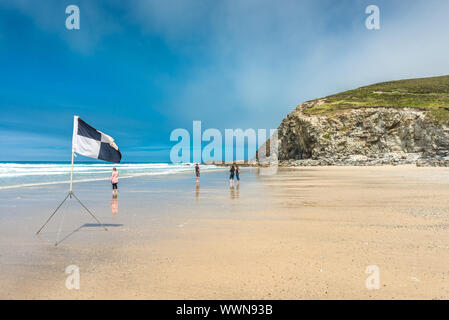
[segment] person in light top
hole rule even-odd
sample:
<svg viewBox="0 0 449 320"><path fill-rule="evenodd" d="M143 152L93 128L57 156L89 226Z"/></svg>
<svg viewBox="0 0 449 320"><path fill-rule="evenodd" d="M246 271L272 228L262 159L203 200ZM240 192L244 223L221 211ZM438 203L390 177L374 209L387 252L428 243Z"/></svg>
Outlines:
<svg viewBox="0 0 449 320"><path fill-rule="evenodd" d="M118 181L119 181L117 169L114 166L110 180L112 185L112 195L113 197L117 197L118 191Z"/></svg>

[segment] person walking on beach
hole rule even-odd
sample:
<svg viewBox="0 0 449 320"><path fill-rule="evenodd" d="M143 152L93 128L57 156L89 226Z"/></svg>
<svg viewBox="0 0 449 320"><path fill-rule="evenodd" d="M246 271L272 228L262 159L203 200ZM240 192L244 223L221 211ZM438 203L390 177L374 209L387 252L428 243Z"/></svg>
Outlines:
<svg viewBox="0 0 449 320"><path fill-rule="evenodd" d="M197 163L195 167L196 183L197 186L199 184L200 170L199 164Z"/></svg>
<svg viewBox="0 0 449 320"><path fill-rule="evenodd" d="M118 181L119 181L118 177L118 173L116 168L114 166L110 180L112 185L112 195L113 197L117 197L118 191Z"/></svg>
<svg viewBox="0 0 449 320"><path fill-rule="evenodd" d="M232 165L230 171L230 187L234 187L234 179L235 169L234 165Z"/></svg>
<svg viewBox="0 0 449 320"><path fill-rule="evenodd" d="M235 172L237 182L237 186L239 186L239 185L240 177L239 179L240 170L238 166L239 165L236 165Z"/></svg>

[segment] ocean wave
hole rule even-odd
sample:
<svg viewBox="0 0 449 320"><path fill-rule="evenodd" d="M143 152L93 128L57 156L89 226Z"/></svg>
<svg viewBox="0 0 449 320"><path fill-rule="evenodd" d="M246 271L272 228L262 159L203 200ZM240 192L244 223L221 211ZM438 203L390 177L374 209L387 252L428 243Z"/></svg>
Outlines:
<svg viewBox="0 0 449 320"><path fill-rule="evenodd" d="M6 189L66 183L70 183L70 178L71 164L51 163L0 163L0 189ZM146 163L103 164L94 163L90 164L82 163L74 165L74 183L94 181L109 180L112 169L115 166L119 172L121 178L127 178L143 176L173 174L192 171L192 174L194 169L193 164ZM202 171L219 170L221 169L214 165L200 165Z"/></svg>

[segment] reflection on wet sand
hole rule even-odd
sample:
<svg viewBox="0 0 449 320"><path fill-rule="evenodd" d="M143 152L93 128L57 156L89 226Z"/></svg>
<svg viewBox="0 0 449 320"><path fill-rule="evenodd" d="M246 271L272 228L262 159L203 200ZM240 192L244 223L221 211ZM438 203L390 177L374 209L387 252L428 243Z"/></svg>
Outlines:
<svg viewBox="0 0 449 320"><path fill-rule="evenodd" d="M195 197L196 195L196 199L197 203L199 201L200 191L200 187L198 183L196 184Z"/></svg>
<svg viewBox="0 0 449 320"><path fill-rule="evenodd" d="M115 216L118 212L118 199L117 197L113 197L111 201L111 205L110 203L112 215Z"/></svg>
<svg viewBox="0 0 449 320"><path fill-rule="evenodd" d="M230 195L231 199L236 199L240 197L240 194L239 185L235 186L237 187L231 187L230 190Z"/></svg>

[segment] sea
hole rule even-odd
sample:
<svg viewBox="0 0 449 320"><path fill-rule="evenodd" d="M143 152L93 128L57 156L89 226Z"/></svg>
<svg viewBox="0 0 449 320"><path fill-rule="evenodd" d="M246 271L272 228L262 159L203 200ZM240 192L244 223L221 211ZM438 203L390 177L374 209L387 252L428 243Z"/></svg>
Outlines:
<svg viewBox="0 0 449 320"><path fill-rule="evenodd" d="M0 162L0 190L5 189L53 184L64 183L69 183L70 180L71 162ZM109 180L113 168L116 167L119 173L120 179L125 178L141 176L176 174L190 172L194 173L194 164L187 163L183 164L159 163L122 163L118 164L93 162L75 162L74 167L73 182L82 182L104 180ZM222 170L214 165L200 165L201 171Z"/></svg>

